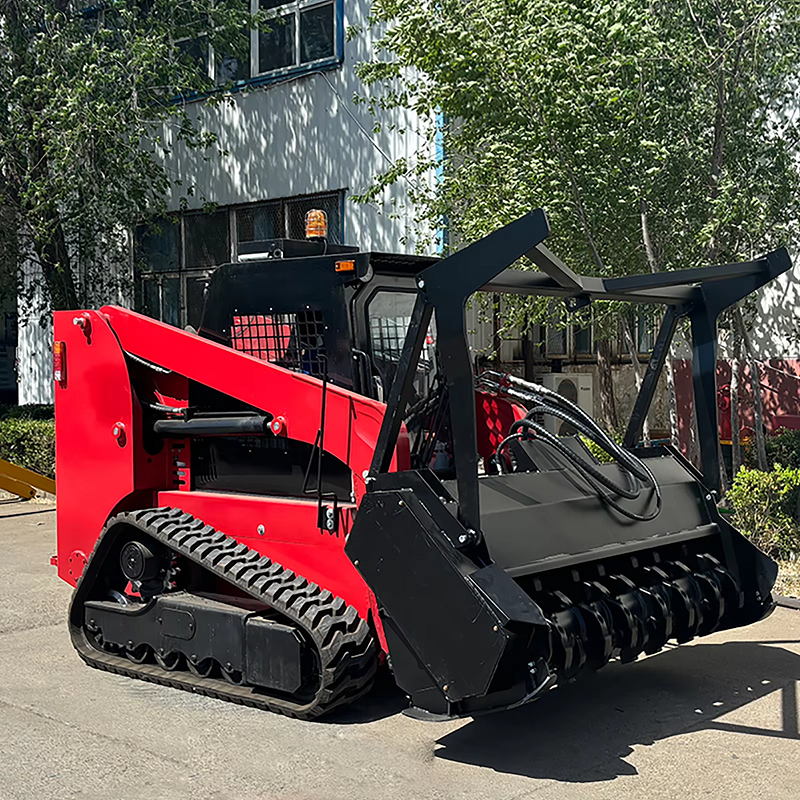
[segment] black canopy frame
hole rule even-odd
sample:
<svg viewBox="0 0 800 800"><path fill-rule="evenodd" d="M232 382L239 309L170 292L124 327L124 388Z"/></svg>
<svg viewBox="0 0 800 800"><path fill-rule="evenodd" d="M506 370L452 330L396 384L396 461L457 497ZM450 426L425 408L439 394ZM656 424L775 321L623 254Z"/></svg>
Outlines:
<svg viewBox="0 0 800 800"><path fill-rule="evenodd" d="M371 468L371 475L388 472L404 416L413 392L413 381L432 315L436 314L437 346L450 402L453 455L459 500L459 519L468 530L480 531L480 518L473 369L468 344L465 312L467 300L477 291L563 298L571 311L584 307L594 300L616 300L667 307L624 438L624 447L633 448L637 444L679 321L685 317L690 321L693 354L692 377L704 484L712 491L720 490L716 377L718 316L726 309L789 270L792 266L787 250L783 247L752 261L701 268L615 278L588 277L575 273L542 244L551 231L544 210L537 209L417 273L418 293L395 378L388 397L387 408ZM540 271L510 268L526 255Z"/></svg>

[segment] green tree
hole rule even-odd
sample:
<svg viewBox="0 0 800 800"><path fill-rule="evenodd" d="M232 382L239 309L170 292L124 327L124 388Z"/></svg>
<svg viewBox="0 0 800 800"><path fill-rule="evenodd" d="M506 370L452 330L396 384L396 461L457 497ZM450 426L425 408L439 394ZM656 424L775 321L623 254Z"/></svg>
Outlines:
<svg viewBox="0 0 800 800"><path fill-rule="evenodd" d="M374 0L372 22L383 30L376 59L359 67L367 89L361 103L411 108L430 121L428 135L442 137L444 158L428 150L380 175L361 199L368 201L401 175L409 179L423 226L434 230L446 218L454 242L472 241L537 205L546 208L554 231L549 244L573 269L595 275L624 275L745 259L794 238L798 211L798 127L795 117L800 37L796 1L754 2L747 0L665 0L648 4L622 0L599 4L578 0ZM505 306L508 323L561 319L561 307L549 301L525 302L521 307ZM628 323L616 304L596 304L593 317L603 339ZM417 179L438 165L442 178L429 188ZM613 417L610 381L601 381L601 388ZM601 370L608 352L601 343Z"/></svg>
<svg viewBox="0 0 800 800"><path fill-rule="evenodd" d="M17 268L23 259L40 266L46 303L55 309L72 308L103 299L121 278L114 264L130 262L130 230L143 218L163 211L166 194L174 180L163 167L169 140L179 140L214 154L215 139L197 127L187 101L208 95L209 102L221 102L225 96L216 90L227 75L209 77L208 58L210 47L227 66L246 52L250 16L238 0L110 0L99 5L61 0L0 0L0 217L14 229L18 246L3 253Z"/></svg>

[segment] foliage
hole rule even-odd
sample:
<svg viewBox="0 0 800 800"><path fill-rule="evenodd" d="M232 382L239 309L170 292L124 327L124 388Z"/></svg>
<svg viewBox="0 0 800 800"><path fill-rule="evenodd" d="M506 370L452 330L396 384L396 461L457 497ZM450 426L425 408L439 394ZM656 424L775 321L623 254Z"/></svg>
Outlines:
<svg viewBox="0 0 800 800"><path fill-rule="evenodd" d="M13 418L0 419L0 458L52 478L55 477L55 424L53 420Z"/></svg>
<svg viewBox="0 0 800 800"><path fill-rule="evenodd" d="M781 429L775 436L767 437L766 442L767 457L770 465L780 465L793 468L800 468L800 430Z"/></svg>
<svg viewBox="0 0 800 800"><path fill-rule="evenodd" d="M38 420L54 420L54 405L10 405L0 404L0 420L13 419Z"/></svg>
<svg viewBox="0 0 800 800"><path fill-rule="evenodd" d="M735 477L727 496L735 512L734 524L758 546L769 554L779 558L786 558L800 551L800 534L797 523L798 499L800 495L800 469L785 467L776 464L770 472L742 467Z"/></svg>
<svg viewBox="0 0 800 800"><path fill-rule="evenodd" d="M374 0L373 23L384 28L377 58L358 67L368 93L360 99L371 108L400 106L441 122L427 127L431 145L415 160L398 160L360 199L370 201L394 180L407 179L424 228L438 230L446 219L452 243L470 242L536 206L546 207L554 231L549 245L575 270L596 275L620 275L747 259L794 236L798 209L798 127L793 110L800 65L795 56L800 40L796 0L769 2L730 0L589 3L584 0ZM564 306L547 299L504 306L507 326L532 318L542 321L561 318ZM620 309L598 303L593 315L602 332L614 330ZM433 166L441 177L431 188L423 178Z"/></svg>
<svg viewBox="0 0 800 800"><path fill-rule="evenodd" d="M580 439L594 457L601 463L613 463L615 459L596 443L592 440L585 436L581 435ZM612 438L619 443L621 441L621 437L612 434Z"/></svg>
<svg viewBox="0 0 800 800"><path fill-rule="evenodd" d="M25 287L29 301L41 287L54 308L72 308L89 304L119 288L119 272L111 266L129 263L129 231L144 215L161 212L167 192L175 182L161 161L176 140L213 154L214 137L198 128L186 100L208 91L210 103L224 100L209 77L203 53L211 45L218 54L244 52L251 16L237 0L115 0L85 8L62 0L15 0L1 3L0 28L0 217L20 236L16 246L2 251L13 254L11 269L17 269L25 258L41 268L44 283L28 282Z"/></svg>

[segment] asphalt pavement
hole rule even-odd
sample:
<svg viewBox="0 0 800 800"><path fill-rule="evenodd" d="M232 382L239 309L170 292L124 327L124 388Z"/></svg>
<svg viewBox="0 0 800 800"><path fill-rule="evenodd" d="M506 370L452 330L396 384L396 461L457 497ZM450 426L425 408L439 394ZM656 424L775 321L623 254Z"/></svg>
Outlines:
<svg viewBox="0 0 800 800"><path fill-rule="evenodd" d="M417 800L464 798L471 800L674 799L796 800L800 795L800 746L798 692L800 673L800 610L780 609L758 625L705 638L629 665L614 664L517 711L448 723L420 723L400 714L404 698L384 685L355 707L322 722L306 723L89 669L71 649L65 620L72 589L58 579L48 560L55 551L55 514L51 506L0 500L0 800L95 798L102 800Z"/></svg>

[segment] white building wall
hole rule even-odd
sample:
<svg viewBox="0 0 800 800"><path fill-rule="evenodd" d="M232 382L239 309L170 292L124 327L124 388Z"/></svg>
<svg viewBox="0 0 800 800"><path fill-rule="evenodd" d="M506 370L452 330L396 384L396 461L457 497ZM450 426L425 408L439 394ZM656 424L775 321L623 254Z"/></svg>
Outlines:
<svg viewBox="0 0 800 800"><path fill-rule="evenodd" d="M179 208L181 194L192 186L189 208L199 208L206 201L225 206L344 189L348 198L369 186L373 177L402 158L412 163L431 154L430 146L419 132L420 121L412 114L402 111L381 112L381 130L374 132L375 120L364 106L353 103L354 94L364 94L365 88L354 72L357 63L370 58L374 39L366 23L370 3L366 0L345 3L345 30L352 25L364 26L366 31L345 44L342 67L293 79L283 83L232 95L228 101L216 106L197 105L193 111L202 126L218 135L218 147L229 154L207 158L205 154L174 142L169 131L165 137L172 151L165 162L172 176L183 182L175 191L170 207ZM414 251L416 245L408 200L408 184L402 179L387 192L381 207L345 202L344 221L345 241L369 250Z"/></svg>
<svg viewBox="0 0 800 800"><path fill-rule="evenodd" d="M415 253L418 243L408 198L408 185L402 178L377 205L355 204L349 198L367 188L375 176L402 158L413 164L432 153L414 115L402 111L382 113L380 131L374 132L375 120L364 106L353 103L354 94L364 94L365 88L355 74L355 64L371 57L374 39L367 23L370 0L347 1L345 5L345 30L354 24L366 30L344 45L343 66L323 73L310 74L275 85L234 94L215 107L199 102L189 106L202 128L215 132L222 155L186 148L167 127L164 138L168 154L163 161L172 179L180 181L169 201L170 208L200 208L207 202L227 206L345 189L344 220L345 241L367 249ZM40 322L41 310L19 301L19 403L52 403L51 352L52 326ZM36 281L35 270L28 279Z"/></svg>
<svg viewBox="0 0 800 800"><path fill-rule="evenodd" d="M19 405L34 404L50 404L54 402L54 393L52 373L52 317L47 308L42 287L43 279L41 269L34 261L29 259L23 266L23 283L17 300L18 322L17 371L18 377L18 401Z"/></svg>
<svg viewBox="0 0 800 800"><path fill-rule="evenodd" d="M800 264L795 256L793 269L781 276L765 287L756 295L756 312L750 332L751 340L758 359L800 359Z"/></svg>

